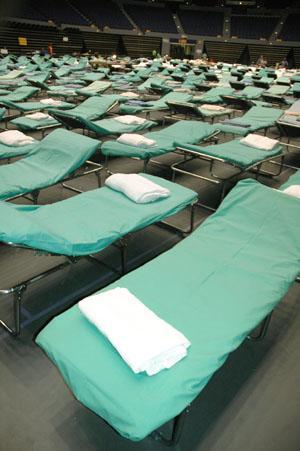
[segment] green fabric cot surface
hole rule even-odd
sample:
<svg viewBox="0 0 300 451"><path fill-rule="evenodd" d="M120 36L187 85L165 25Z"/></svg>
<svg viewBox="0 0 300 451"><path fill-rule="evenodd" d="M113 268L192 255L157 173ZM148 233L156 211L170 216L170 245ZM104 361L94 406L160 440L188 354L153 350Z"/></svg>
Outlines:
<svg viewBox="0 0 300 451"><path fill-rule="evenodd" d="M77 134L63 129L57 129L37 144L33 152L21 159L8 165L0 166L0 199L4 200L11 197L23 194L49 186L56 183L79 168L82 164L94 154L100 145L100 141L83 136Z"/></svg>
<svg viewBox="0 0 300 451"><path fill-rule="evenodd" d="M39 141L36 141L32 144L31 144L23 146L11 146L0 143L0 159L11 158L28 154L35 149L38 144L39 144Z"/></svg>
<svg viewBox="0 0 300 451"><path fill-rule="evenodd" d="M119 135L125 133L136 133L140 131L148 129L157 125L157 123L153 121L147 120L141 124L125 124L118 121L113 118L108 119L103 119L96 121L84 121L86 128L91 130L100 135Z"/></svg>
<svg viewBox="0 0 300 451"><path fill-rule="evenodd" d="M169 197L149 204L138 204L129 199L125 195L105 186L50 205L34 206L24 206L16 205L5 202L0 202L1 221L0 230L0 241L17 243L52 253L75 256L86 255L98 252L130 232L138 230L178 212L197 199L197 195L194 191L158 177L142 174L143 176L160 185L169 189L171 193Z"/></svg>
<svg viewBox="0 0 300 451"><path fill-rule="evenodd" d="M98 80L100 81L95 81L86 87L80 88L81 89L76 89L77 94L78 94L89 97L98 95L102 93L111 87L111 82L107 82Z"/></svg>
<svg viewBox="0 0 300 451"><path fill-rule="evenodd" d="M258 99L262 94L265 90L264 88L260 88L251 86L247 86L242 90L234 93L234 96L238 98L245 98L251 100Z"/></svg>
<svg viewBox="0 0 300 451"><path fill-rule="evenodd" d="M295 93L300 93L300 82L297 82L293 84L292 88L292 92L294 93L297 92Z"/></svg>
<svg viewBox="0 0 300 451"><path fill-rule="evenodd" d="M224 159L224 161L244 169L250 167L268 158L275 157L281 155L284 147L278 144L272 151L268 151L248 146L241 143L239 139L211 146L202 147L189 144L185 144L181 142L176 143L180 147L207 155L212 157Z"/></svg>
<svg viewBox="0 0 300 451"><path fill-rule="evenodd" d="M76 305L51 321L37 336L36 341L59 369L65 381L79 401L104 419L123 436L132 440L140 440L178 414L196 398L216 371L220 368L230 353L238 347L254 327L270 313L286 293L298 274L300 261L300 237L299 233L300 201L249 179L240 182L228 195L215 214L208 219L193 233L170 250L110 285L104 291L117 287L126 287L149 308L184 334L191 342L187 357L173 367L152 377L143 374L134 374L110 343L81 313ZM162 284L153 283L158 280L163 280Z"/></svg>
<svg viewBox="0 0 300 451"><path fill-rule="evenodd" d="M111 94L113 95L108 95L94 96L89 98L76 107L69 110L64 111L63 114L67 116L83 119L91 120L96 119L104 115L107 111L114 103L125 99L121 96ZM52 110L55 114L56 110L55 108L48 110L50 114ZM63 113L59 110L56 112L62 114Z"/></svg>
<svg viewBox="0 0 300 451"><path fill-rule="evenodd" d="M289 186L296 185L300 185L300 170L299 170L291 176L289 178L282 186L281 184L280 190L282 191L289 187Z"/></svg>
<svg viewBox="0 0 300 451"><path fill-rule="evenodd" d="M202 107L198 107L199 110L201 114L205 117L212 118L212 117L216 117L228 114L232 112L232 110L228 108L226 108L220 111L214 111L203 108Z"/></svg>
<svg viewBox="0 0 300 451"><path fill-rule="evenodd" d="M5 96L1 96L1 100L0 98L1 103L5 104L6 101L11 102L21 102L27 99L35 94L39 91L39 88L28 86L21 86L13 91L12 93Z"/></svg>
<svg viewBox="0 0 300 451"><path fill-rule="evenodd" d="M140 92L147 92L150 87L151 89L151 85L154 84L160 84L158 85L164 84L165 80L160 77L156 76L152 76L154 77L150 77L137 87L137 90Z"/></svg>
<svg viewBox="0 0 300 451"><path fill-rule="evenodd" d="M12 120L12 121L9 122L12 124L22 131L26 132L27 131L34 131L48 127L53 126L60 126L61 124L53 118L48 119L36 120L22 116Z"/></svg>
<svg viewBox="0 0 300 451"><path fill-rule="evenodd" d="M12 108L20 111L24 113L27 113L33 111L38 111L49 110L54 109L54 107L50 105L45 104L41 102L20 102L6 101L5 104L10 108ZM63 100L59 106L55 106L55 109L70 109L74 107L74 104L67 102L63 102Z"/></svg>
<svg viewBox="0 0 300 451"><path fill-rule="evenodd" d="M278 77L276 81L276 83L284 85L286 85L290 86L291 81L290 77L286 77L282 76L283 77Z"/></svg>
<svg viewBox="0 0 300 451"><path fill-rule="evenodd" d="M0 76L0 80L14 79L22 75L23 73L23 71L21 70L13 70L7 73L8 74L2 75Z"/></svg>
<svg viewBox="0 0 300 451"><path fill-rule="evenodd" d="M291 81L292 83L296 83L300 82L300 74L298 73L296 74L291 77Z"/></svg>
<svg viewBox="0 0 300 451"><path fill-rule="evenodd" d="M188 102L192 99L192 95L186 93L176 92L170 92L162 97L158 100L149 102L149 106L141 106L124 104L120 106L120 113L125 114L132 114L145 111L156 111L161 110L168 109L166 102L169 101Z"/></svg>
<svg viewBox="0 0 300 451"><path fill-rule="evenodd" d="M282 95L286 94L289 91L290 87L288 86L275 84L270 87L270 88L265 91L266 94L278 95Z"/></svg>
<svg viewBox="0 0 300 451"><path fill-rule="evenodd" d="M196 103L200 102L201 103L206 104L204 103L213 104L221 103L223 102L222 95L231 95L234 93L234 89L229 87L216 87L208 91L200 97L199 98ZM193 98L191 101L193 102Z"/></svg>
<svg viewBox="0 0 300 451"><path fill-rule="evenodd" d="M216 128L225 133L229 133L236 134L244 136L250 133L261 129L268 128L274 125L276 120L279 119L282 114L282 110L274 108L270 108L258 106L254 106L243 115L243 116L232 119L230 119L230 122L239 124L240 123L247 125L250 125L250 127L241 127L228 124L224 124L221 122L214 124Z"/></svg>
<svg viewBox="0 0 300 451"><path fill-rule="evenodd" d="M147 159L174 151L176 147L175 143L180 140L182 142L195 144L207 138L215 131L215 127L203 122L190 120L188 121L180 121L165 128L159 131L146 133L145 137L156 141L156 145L152 147L137 147L131 146L115 141L108 141L104 142L101 148L101 152L105 155L112 156L135 157L142 159Z"/></svg>
<svg viewBox="0 0 300 451"><path fill-rule="evenodd" d="M104 77L105 79L105 74L100 72L91 72L86 74L82 77L82 81L83 80L91 82L102 80Z"/></svg>

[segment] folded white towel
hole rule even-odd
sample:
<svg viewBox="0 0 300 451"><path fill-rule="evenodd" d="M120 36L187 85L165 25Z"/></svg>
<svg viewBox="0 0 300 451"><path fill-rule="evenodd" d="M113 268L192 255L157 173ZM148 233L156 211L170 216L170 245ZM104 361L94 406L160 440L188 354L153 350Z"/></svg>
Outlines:
<svg viewBox="0 0 300 451"><path fill-rule="evenodd" d="M170 196L170 191L167 189L138 174L124 174L120 173L118 174L114 174L107 178L105 182L106 185L115 190L121 192L133 201L137 203L148 203L153 202L161 198L165 198Z"/></svg>
<svg viewBox="0 0 300 451"><path fill-rule="evenodd" d="M52 98L48 98L40 100L40 102L47 105L56 106L60 106L62 102L60 100L56 100Z"/></svg>
<svg viewBox="0 0 300 451"><path fill-rule="evenodd" d="M287 194L295 197L300 198L300 185L291 185L283 191L283 192Z"/></svg>
<svg viewBox="0 0 300 451"><path fill-rule="evenodd" d="M139 96L139 94L133 92L127 91L128 92L124 92L120 94L121 96L131 98L138 98Z"/></svg>
<svg viewBox="0 0 300 451"><path fill-rule="evenodd" d="M204 109L214 111L222 111L226 109L227 108L225 108L221 106L208 104L205 104L201 105L201 110L202 108Z"/></svg>
<svg viewBox="0 0 300 451"><path fill-rule="evenodd" d="M51 119L51 118L52 117L47 114L39 112L37 112L35 113L29 114L25 116L27 118L38 121L42 120Z"/></svg>
<svg viewBox="0 0 300 451"><path fill-rule="evenodd" d="M241 139L240 142L241 143L250 147L252 147L268 151L273 150L278 144L278 140L270 139L270 138L255 134L248 134L246 137Z"/></svg>
<svg viewBox="0 0 300 451"><path fill-rule="evenodd" d="M141 135L137 134L129 133L131 134L124 133L118 138L117 139L118 142L136 147L142 146L145 147L152 147L156 145L156 141L147 138Z"/></svg>
<svg viewBox="0 0 300 451"><path fill-rule="evenodd" d="M141 118L133 115L123 115L125 116L120 116L114 117L114 119L121 123L123 123L129 125L134 125L143 124L146 120L145 118Z"/></svg>
<svg viewBox="0 0 300 451"><path fill-rule="evenodd" d="M25 145L32 144L35 142L34 138L28 136L21 132L17 130L11 130L0 133L0 142L3 144L10 146L21 146Z"/></svg>
<svg viewBox="0 0 300 451"><path fill-rule="evenodd" d="M180 332L160 318L129 291L125 288L120 287L86 298L78 303L80 310L87 319L96 326L115 348L124 360L135 373L146 372L149 376L153 375L164 369L172 366L187 355L187 349L191 344L187 338Z"/></svg>

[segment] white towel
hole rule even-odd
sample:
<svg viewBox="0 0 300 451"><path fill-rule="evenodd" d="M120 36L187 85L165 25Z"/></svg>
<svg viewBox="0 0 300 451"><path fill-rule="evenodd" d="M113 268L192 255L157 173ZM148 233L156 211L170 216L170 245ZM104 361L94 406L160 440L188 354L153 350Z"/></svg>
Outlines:
<svg viewBox="0 0 300 451"><path fill-rule="evenodd" d="M120 94L121 96L131 98L138 98L139 96L139 94L133 92L127 91L128 92L124 92Z"/></svg>
<svg viewBox="0 0 300 451"><path fill-rule="evenodd" d="M57 106L61 105L62 102L58 100L56 100L52 98L45 98L47 99L43 99L39 101L44 104L53 106Z"/></svg>
<svg viewBox="0 0 300 451"><path fill-rule="evenodd" d="M153 375L164 369L172 366L187 355L187 349L191 344L183 334L160 318L140 301L127 288L117 288L86 298L78 303L80 310L87 319L96 326L115 348L124 360L135 373L146 372L149 376Z"/></svg>
<svg viewBox="0 0 300 451"><path fill-rule="evenodd" d="M113 118L113 119L119 121L117 122L123 123L129 125L134 125L143 124L146 120L145 118L141 118L133 115L126 115L122 116L118 116Z"/></svg>
<svg viewBox="0 0 300 451"><path fill-rule="evenodd" d="M257 134L248 134L246 137L241 139L240 142L241 143L250 147L252 147L268 151L273 150L278 144L278 140L271 139Z"/></svg>
<svg viewBox="0 0 300 451"><path fill-rule="evenodd" d="M300 198L300 185L291 185L283 191L283 192L287 194L295 197Z"/></svg>
<svg viewBox="0 0 300 451"><path fill-rule="evenodd" d="M118 138L117 139L118 142L136 147L142 146L145 147L152 147L156 145L156 141L147 138L141 135L132 133L130 134L124 133Z"/></svg>
<svg viewBox="0 0 300 451"><path fill-rule="evenodd" d="M0 142L3 144L10 146L21 146L25 145L32 144L35 142L34 138L28 136L21 132L17 130L11 130L0 133Z"/></svg>
<svg viewBox="0 0 300 451"><path fill-rule="evenodd" d="M138 174L124 174L120 173L118 174L114 174L106 179L105 184L109 187L117 191L121 192L133 201L137 203L148 203L153 202L161 198L165 198L170 196L170 191L165 188Z"/></svg>
<svg viewBox="0 0 300 451"><path fill-rule="evenodd" d="M29 114L25 116L27 118L38 121L49 119L52 117L47 114L39 112L37 112L35 113Z"/></svg>
<svg viewBox="0 0 300 451"><path fill-rule="evenodd" d="M222 111L226 109L227 108L225 108L221 106L208 104L204 104L199 108L203 109L202 108L207 110L216 111Z"/></svg>

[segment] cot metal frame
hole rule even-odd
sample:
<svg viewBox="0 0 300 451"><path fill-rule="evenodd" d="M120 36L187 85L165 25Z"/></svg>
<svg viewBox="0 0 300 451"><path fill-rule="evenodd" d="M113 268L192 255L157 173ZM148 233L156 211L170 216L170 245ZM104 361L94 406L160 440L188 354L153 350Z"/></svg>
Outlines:
<svg viewBox="0 0 300 451"><path fill-rule="evenodd" d="M187 175L217 185L221 187L219 199L219 203L224 199L228 185L237 177L244 173L251 171L255 172L256 180L260 174L261 175L275 177L281 174L283 167L284 153L278 154L280 155L266 158L260 161L245 167L238 166L238 165L225 159L211 155L187 149L183 147L177 147L177 150L183 154L184 158L178 162L172 164L171 168L173 172L172 177L172 181L175 181L176 173ZM209 169L210 177L206 176L186 170L184 166L191 161L197 159L204 160L209 162ZM214 172L215 163L220 163L229 166L237 170L233 174L226 177L222 177ZM273 163L274 158L279 158L280 162L278 163L279 167L276 172L267 171L262 169L262 165L265 163ZM198 205L211 211L215 211L216 208L202 202L198 202Z"/></svg>
<svg viewBox="0 0 300 451"><path fill-rule="evenodd" d="M79 117L77 117L67 113L67 110L61 111L56 111L48 111L49 114L67 129L69 130L74 129L82 129L84 135L84 131L86 127L85 124L84 120ZM90 119L87 120L97 120L107 114L112 113L115 108L119 105L119 102L115 101L104 113L99 114L96 118ZM72 113L72 109L70 109L71 114Z"/></svg>
<svg viewBox="0 0 300 451"><path fill-rule="evenodd" d="M101 174L101 170L104 169L104 166L98 163L88 160L80 167L82 167L85 165L93 166L94 169L86 170L82 173L77 173L80 168L77 169L70 174L61 180L53 184L51 184L39 189L35 189L29 192L25 192L9 198L5 199L6 201L10 201L18 198L23 197L29 200L35 204L37 204L39 195L41 190L54 186L58 184L61 184L63 188L70 190L76 193L82 193L83 191L68 184L66 182L78 179L87 175L94 174L97 179L97 183L98 187L102 186Z"/></svg>
<svg viewBox="0 0 300 451"><path fill-rule="evenodd" d="M92 255L78 256L69 256L61 254L50 253L28 247L24 245L20 245L8 242L4 242L3 244L16 248L29 250L39 255L58 257L65 257L67 260L43 272L17 284L16 286L5 289L0 289L0 295L13 295L13 325L8 325L8 323L0 319L0 327L3 328L13 336L16 337L20 335L21 327L20 319L21 313L21 306L24 293L30 285L43 279L48 276L57 272L72 264L76 264L80 260L84 258L99 265L107 267L118 275L124 275L127 271L127 254L128 238L130 234L126 235L128 236L123 237L112 244L120 250L121 263L121 272Z"/></svg>
<svg viewBox="0 0 300 451"><path fill-rule="evenodd" d="M233 112L231 108L221 114L217 114L214 116L206 116L202 114L200 110L201 106L199 107L195 104L190 103L170 102L166 102L169 107L170 111L170 116L164 116L164 121L169 119L174 120L180 121L178 120L195 119L200 119L204 121L209 118L213 124L214 120L223 116L228 116L228 120Z"/></svg>
<svg viewBox="0 0 300 451"><path fill-rule="evenodd" d="M161 167L166 168L172 168L172 165L167 165L156 159L151 157L145 158L144 159L137 157L129 156L124 156L120 155L115 157L128 158L135 160L143 161L143 172L147 173L148 171L148 165L151 164ZM219 130L214 130L210 135L199 142L198 144L214 142L212 143L217 144L218 140L217 136L221 133L220 132ZM111 175L113 174L113 172L109 170L108 164L110 155L106 154L105 155L104 166L107 173ZM176 149L165 152L166 153L162 154L158 156L163 156L172 153L178 154L178 153L182 154Z"/></svg>

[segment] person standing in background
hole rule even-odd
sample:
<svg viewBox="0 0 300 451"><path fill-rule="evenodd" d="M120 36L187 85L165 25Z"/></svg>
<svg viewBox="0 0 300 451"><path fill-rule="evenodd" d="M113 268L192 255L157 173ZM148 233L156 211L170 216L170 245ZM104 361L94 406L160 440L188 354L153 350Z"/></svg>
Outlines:
<svg viewBox="0 0 300 451"><path fill-rule="evenodd" d="M48 45L48 49L47 49L49 56L52 56L53 54L53 47L52 43L49 43Z"/></svg>

